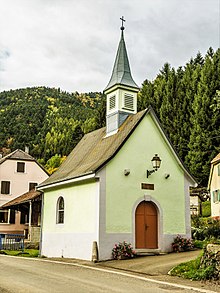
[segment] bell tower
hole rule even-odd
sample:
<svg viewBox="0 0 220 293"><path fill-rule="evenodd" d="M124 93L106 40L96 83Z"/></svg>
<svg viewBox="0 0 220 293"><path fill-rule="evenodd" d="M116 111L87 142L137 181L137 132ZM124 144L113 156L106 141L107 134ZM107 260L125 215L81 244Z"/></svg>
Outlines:
<svg viewBox="0 0 220 293"><path fill-rule="evenodd" d="M132 78L126 47L124 39L124 23L125 21L123 17L119 19L123 20L122 21L121 32L121 36L116 56L112 73L110 80L107 86L104 91L107 97L106 126L107 136L111 135L117 132L119 127L125 120L129 115L137 114L137 95L139 88Z"/></svg>

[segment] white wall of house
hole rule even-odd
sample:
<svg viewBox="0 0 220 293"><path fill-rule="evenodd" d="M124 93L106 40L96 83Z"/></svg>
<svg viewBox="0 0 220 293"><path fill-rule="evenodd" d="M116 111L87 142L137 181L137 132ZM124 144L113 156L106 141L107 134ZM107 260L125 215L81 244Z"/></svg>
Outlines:
<svg viewBox="0 0 220 293"><path fill-rule="evenodd" d="M190 198L190 211L191 215L199 215L200 213L200 208L201 202L198 196L199 195L191 195Z"/></svg>
<svg viewBox="0 0 220 293"><path fill-rule="evenodd" d="M211 201L211 216L214 217L220 217L220 170L219 172L220 167L220 163L217 164L213 166L213 171L211 179L210 187Z"/></svg>
<svg viewBox="0 0 220 293"><path fill-rule="evenodd" d="M50 191L46 190L44 191L42 227L42 234L41 255L49 257L62 257L77 258L91 260L92 256L92 247L93 241L98 241L99 203L99 182L94 180L86 183L71 185L51 190ZM57 223L57 202L60 197L63 197L64 201L64 224Z"/></svg>
<svg viewBox="0 0 220 293"><path fill-rule="evenodd" d="M47 173L34 161L30 161L10 159L6 159L0 166L0 206L13 199L29 191L29 183L35 183L39 184L43 181L47 179L48 177ZM9 224L10 211L8 214L8 222L4 223L0 222L0 233L6 233L23 232L26 226L20 223L20 213L18 212L16 213L15 224ZM1 194L1 187L2 181L9 181L10 185L9 194ZM24 172L17 172L17 162L21 162L25 164ZM2 214L5 211L0 211Z"/></svg>
<svg viewBox="0 0 220 293"><path fill-rule="evenodd" d="M2 205L7 202L19 196L28 191L29 191L29 183L33 182L38 184L42 182L48 178L48 176L45 172L35 161L34 161L11 160L9 159L0 164L0 181L10 181L10 194L1 194L0 192L0 205ZM17 172L17 162L24 162L25 164L25 172L23 173L21 172Z"/></svg>

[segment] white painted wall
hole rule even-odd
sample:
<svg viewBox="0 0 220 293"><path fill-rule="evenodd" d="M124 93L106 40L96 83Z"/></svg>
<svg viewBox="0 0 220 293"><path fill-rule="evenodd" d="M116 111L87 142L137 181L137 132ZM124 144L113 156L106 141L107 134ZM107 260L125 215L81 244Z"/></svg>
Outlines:
<svg viewBox="0 0 220 293"><path fill-rule="evenodd" d="M33 182L39 184L48 178L47 173L34 161L17 160L7 159L0 165L0 193L1 191L1 181L10 181L10 194L0 194L0 206L13 199L29 191L29 183ZM16 212L15 224L0 223L0 233L23 233L24 229L27 228L26 225L20 224L20 212ZM17 171L17 162L25 162L25 173L17 172Z"/></svg>
<svg viewBox="0 0 220 293"><path fill-rule="evenodd" d="M41 255L44 255L48 257L58 257L77 258L91 260L92 256L92 247L93 241L98 241L99 204L99 182L94 180L87 183L70 185L68 188L65 184L65 189L60 188L49 191L45 189L44 198L43 218L42 229L42 242ZM56 214L57 200L61 195L64 199L64 224L57 224L56 218L57 212Z"/></svg>
<svg viewBox="0 0 220 293"><path fill-rule="evenodd" d="M218 174L218 165L220 164L217 164L213 166L213 172L211 180L210 188L211 200L211 216L214 217L220 217L220 201L214 202L213 199L213 191L218 190L220 189L220 176Z"/></svg>
<svg viewBox="0 0 220 293"><path fill-rule="evenodd" d="M2 205L7 202L19 196L28 191L29 191L29 183L31 182L35 182L39 184L48 178L48 176L43 169L34 161L11 160L9 159L0 164L0 181L10 181L10 195L0 194L0 205ZM24 162L25 164L25 172L23 173L17 172L17 162Z"/></svg>

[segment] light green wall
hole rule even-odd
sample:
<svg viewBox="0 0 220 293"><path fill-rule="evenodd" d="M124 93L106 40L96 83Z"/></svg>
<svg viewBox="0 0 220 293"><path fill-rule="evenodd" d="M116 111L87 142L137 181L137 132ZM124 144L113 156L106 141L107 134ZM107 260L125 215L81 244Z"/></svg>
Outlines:
<svg viewBox="0 0 220 293"><path fill-rule="evenodd" d="M64 233L93 233L97 231L98 211L99 202L98 201L98 182L93 182L85 183L83 184L74 184L74 189L72 185L65 185L64 188L59 188L53 189L49 191L45 189L44 198L44 205L43 228L43 232ZM65 209L64 224L56 224L56 211L57 201L60 196L63 196L65 204Z"/></svg>
<svg viewBox="0 0 220 293"><path fill-rule="evenodd" d="M159 202L163 212L163 232L168 234L177 233L185 233L185 206L184 183L184 174L167 144L163 138L151 116L148 113L119 152L114 158L106 167L106 233L131 233L134 213L134 203L144 198L144 195L151 196L158 202ZM154 154L158 154L162 160L160 169L148 178L146 176L146 169L152 170L151 160ZM145 190L141 189L141 183L150 183L154 184L154 190ZM130 175L124 176L124 169L130 169ZM164 178L165 173L169 173L170 177L167 179Z"/></svg>

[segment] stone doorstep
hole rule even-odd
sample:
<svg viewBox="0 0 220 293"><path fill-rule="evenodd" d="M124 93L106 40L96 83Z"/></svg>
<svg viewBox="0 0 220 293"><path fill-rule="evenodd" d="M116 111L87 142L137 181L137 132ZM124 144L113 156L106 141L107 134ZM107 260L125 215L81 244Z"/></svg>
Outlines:
<svg viewBox="0 0 220 293"><path fill-rule="evenodd" d="M141 256L150 255L148 256L153 255L157 255L161 254L161 253L160 249L135 249L135 251L136 255Z"/></svg>

